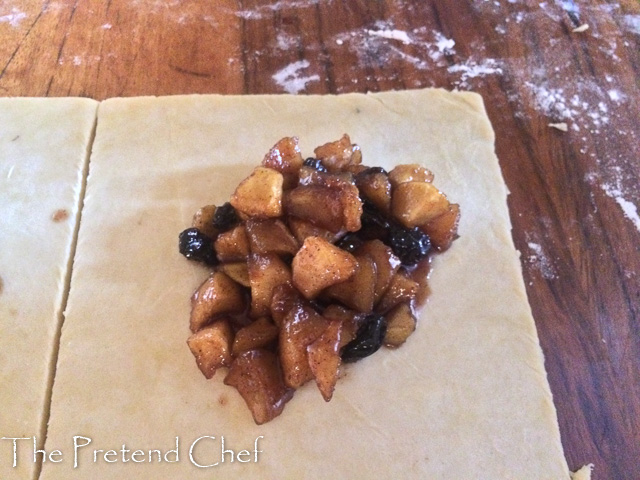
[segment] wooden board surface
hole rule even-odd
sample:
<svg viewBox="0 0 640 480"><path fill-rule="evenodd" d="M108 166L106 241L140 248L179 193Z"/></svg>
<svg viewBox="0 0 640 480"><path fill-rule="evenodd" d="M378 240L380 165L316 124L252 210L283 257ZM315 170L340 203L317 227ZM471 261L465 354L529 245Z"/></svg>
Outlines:
<svg viewBox="0 0 640 480"><path fill-rule="evenodd" d="M521 252L524 274L558 411L564 446L571 469L593 461L596 479L640 478L640 190L640 4L636 1L498 1L396 0L362 1L314 0L245 1L113 0L106 2L0 0L0 96L86 96L98 99L121 96L191 93L340 93L435 87L481 92L497 134L497 151L510 193L509 202L516 246ZM552 123L566 123L567 133L548 125ZM589 25L586 31L572 32L582 25Z"/></svg>

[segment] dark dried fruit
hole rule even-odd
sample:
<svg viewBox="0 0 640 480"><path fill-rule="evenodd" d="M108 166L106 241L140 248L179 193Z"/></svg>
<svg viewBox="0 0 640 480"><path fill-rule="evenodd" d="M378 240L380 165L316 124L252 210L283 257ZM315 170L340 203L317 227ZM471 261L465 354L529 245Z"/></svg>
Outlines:
<svg viewBox="0 0 640 480"><path fill-rule="evenodd" d="M386 319L383 316L375 314L370 314L365 317L364 322L358 329L356 336L353 340L342 348L341 355L343 362L354 362L366 357L374 353L381 347L386 333L387 325Z"/></svg>
<svg viewBox="0 0 640 480"><path fill-rule="evenodd" d="M229 202L227 202L221 206L216 209L213 219L213 224L215 228L222 232L229 230L239 222L239 219L235 209Z"/></svg>
<svg viewBox="0 0 640 480"><path fill-rule="evenodd" d="M384 168L380 167L368 167L357 174L357 177L363 177L367 175L382 173L383 174L388 175L388 173Z"/></svg>
<svg viewBox="0 0 640 480"><path fill-rule="evenodd" d="M179 238L179 250L182 255L191 260L203 262L210 265L215 265L218 263L214 249L212 239L196 228L189 228L180 233Z"/></svg>
<svg viewBox="0 0 640 480"><path fill-rule="evenodd" d="M391 229L390 240L390 245L395 255L399 257L403 265L408 266L413 266L428 255L431 248L431 244L429 236L416 227L409 229L396 225Z"/></svg>
<svg viewBox="0 0 640 480"><path fill-rule="evenodd" d="M321 172L327 172L326 168L322 163L320 159L316 159L316 158L311 157L306 159L303 163L303 165L314 169Z"/></svg>
<svg viewBox="0 0 640 480"><path fill-rule="evenodd" d="M363 203L363 213L361 217L361 224L362 226L359 235L363 240L370 240L379 239L383 241L387 240L391 226L391 222L374 206L369 202L365 200Z"/></svg>
<svg viewBox="0 0 640 480"><path fill-rule="evenodd" d="M346 235L336 243L337 246L351 253L355 253L355 250L363 244L363 240L359 236L358 234L354 233L349 233Z"/></svg>

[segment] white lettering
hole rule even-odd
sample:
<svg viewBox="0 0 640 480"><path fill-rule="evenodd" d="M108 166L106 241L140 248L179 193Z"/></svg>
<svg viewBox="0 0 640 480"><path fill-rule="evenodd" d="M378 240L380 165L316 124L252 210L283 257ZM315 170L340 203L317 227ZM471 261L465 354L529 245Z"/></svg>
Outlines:
<svg viewBox="0 0 640 480"><path fill-rule="evenodd" d="M199 468L208 468L213 466L217 466L220 462L213 463L215 464L206 465L202 465L197 462L196 461L193 456L193 450L200 440L207 438L214 440L215 440L215 437L211 436L201 436L192 443L189 450L189 458L192 464Z"/></svg>
<svg viewBox="0 0 640 480"><path fill-rule="evenodd" d="M117 453L115 450L110 450L104 453L104 460L109 463L113 463L117 461ZM116 457L116 458L110 459L107 457Z"/></svg>
<svg viewBox="0 0 640 480"><path fill-rule="evenodd" d="M225 460L225 453L229 453L231 454L231 458L230 463L233 463L234 459L234 454L233 450L229 449L230 450L225 450L224 443L224 436L221 436L221 459L223 464Z"/></svg>
<svg viewBox="0 0 640 480"><path fill-rule="evenodd" d="M2 440L12 440L13 442L13 462L12 467L16 468L17 464L17 441L20 440L28 440L32 438L30 437L25 438L19 437L2 437Z"/></svg>
<svg viewBox="0 0 640 480"><path fill-rule="evenodd" d="M136 456L144 456L144 452L141 450L135 450L131 455L131 460L136 463L144 462L145 461L144 458L143 458L139 460L136 459Z"/></svg>
<svg viewBox="0 0 640 480"><path fill-rule="evenodd" d="M89 445L92 441L90 438L81 436L74 436L73 438L74 454L74 469L78 467L78 452L79 448ZM79 439L86 440L86 443L82 444L79 444L78 441Z"/></svg>
<svg viewBox="0 0 640 480"><path fill-rule="evenodd" d="M251 455L249 451L247 450L242 450L236 454L236 458L239 462L244 463L249 462L251 461L250 456ZM241 459L241 456L245 456L250 457L245 460Z"/></svg>
<svg viewBox="0 0 640 480"><path fill-rule="evenodd" d="M58 463L62 461L64 459L60 458L56 460L53 456L57 456L62 457L62 452L59 450L53 450L49 455L49 460L54 463Z"/></svg>
<svg viewBox="0 0 640 480"><path fill-rule="evenodd" d="M166 462L170 463L174 463L179 461L179 437L176 437L176 446L175 450L170 450L165 453L164 458ZM169 460L167 456L171 453L175 453L175 460Z"/></svg>
<svg viewBox="0 0 640 480"><path fill-rule="evenodd" d="M260 450L258 450L258 443L259 439L264 438L264 436L258 436L255 441L254 445L255 461L257 464L258 460L258 453L262 453L262 451Z"/></svg>

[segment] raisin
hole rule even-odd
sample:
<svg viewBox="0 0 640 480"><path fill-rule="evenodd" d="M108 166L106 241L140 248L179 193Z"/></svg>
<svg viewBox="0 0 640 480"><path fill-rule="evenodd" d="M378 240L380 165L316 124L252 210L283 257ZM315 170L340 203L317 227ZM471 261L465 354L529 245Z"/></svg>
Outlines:
<svg viewBox="0 0 640 480"><path fill-rule="evenodd" d="M303 165L314 169L321 172L327 172L326 168L322 163L320 159L316 159L316 158L311 157L304 160Z"/></svg>
<svg viewBox="0 0 640 480"><path fill-rule="evenodd" d="M382 345L387 329L387 323L385 317L377 314L370 314L364 319L364 323L360 326L354 339L342 348L341 355L343 362L354 362L366 357L376 352Z"/></svg>
<svg viewBox="0 0 640 480"><path fill-rule="evenodd" d="M390 245L393 251L400 259L403 265L408 266L413 266L428 255L431 248L431 242L429 236L418 228L409 229L396 225L391 229L390 240Z"/></svg>
<svg viewBox="0 0 640 480"><path fill-rule="evenodd" d="M215 228L222 232L229 230L239 222L239 219L235 209L229 202L227 202L216 209L213 219L213 224Z"/></svg>
<svg viewBox="0 0 640 480"><path fill-rule="evenodd" d="M179 238L179 250L182 255L191 260L202 262L211 265L215 265L218 263L213 245L213 241L199 230L196 228L189 228L180 233Z"/></svg>
<svg viewBox="0 0 640 480"><path fill-rule="evenodd" d="M384 168L380 167L369 167L357 174L357 177L363 177L369 175L381 173L387 175L388 175L388 173Z"/></svg>
<svg viewBox="0 0 640 480"><path fill-rule="evenodd" d="M351 253L355 252L355 250L363 244L363 240L359 236L358 234L354 233L349 233L346 235L336 243L337 246Z"/></svg>
<svg viewBox="0 0 640 480"><path fill-rule="evenodd" d="M389 220L374 206L369 201L363 200L363 212L361 218L361 230L359 231L359 235L362 239L367 240L379 239L385 242L388 237L391 224Z"/></svg>

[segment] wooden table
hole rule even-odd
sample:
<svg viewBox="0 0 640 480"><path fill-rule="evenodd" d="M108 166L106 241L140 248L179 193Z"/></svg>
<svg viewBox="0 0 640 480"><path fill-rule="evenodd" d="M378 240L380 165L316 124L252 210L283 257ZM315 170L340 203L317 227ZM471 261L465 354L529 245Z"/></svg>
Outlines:
<svg viewBox="0 0 640 480"><path fill-rule="evenodd" d="M509 201L515 244L522 253L524 276L542 344L568 462L572 470L593 461L596 479L640 479L640 188L640 2L560 1L343 0L213 1L146 0L76 1L4 0L0 2L0 96L86 96L98 99L120 96L196 93L252 94L257 93L338 93L438 87L481 92L497 134L497 151L510 193Z"/></svg>

